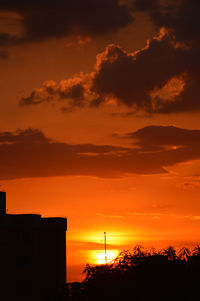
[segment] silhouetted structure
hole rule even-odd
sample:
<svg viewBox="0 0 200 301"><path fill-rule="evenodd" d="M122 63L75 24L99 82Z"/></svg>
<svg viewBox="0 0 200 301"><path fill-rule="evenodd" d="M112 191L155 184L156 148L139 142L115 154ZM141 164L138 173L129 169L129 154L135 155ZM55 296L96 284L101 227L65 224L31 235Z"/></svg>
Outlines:
<svg viewBox="0 0 200 301"><path fill-rule="evenodd" d="M66 283L66 241L67 219L63 218L42 218L41 215L33 214L6 214L6 192L0 192L0 300L5 301L16 300L25 301L46 301L63 300L62 296L64 292Z"/></svg>

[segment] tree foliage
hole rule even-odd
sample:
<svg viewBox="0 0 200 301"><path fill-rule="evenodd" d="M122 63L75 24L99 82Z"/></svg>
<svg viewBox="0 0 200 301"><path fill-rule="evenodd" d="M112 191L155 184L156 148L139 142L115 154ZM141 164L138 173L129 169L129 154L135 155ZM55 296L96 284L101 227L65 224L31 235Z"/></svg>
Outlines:
<svg viewBox="0 0 200 301"><path fill-rule="evenodd" d="M198 286L200 278L200 246L198 246L192 251L186 248L182 248L178 252L171 246L165 249L159 250L154 249L146 250L138 245L132 250L125 250L118 255L114 262L106 265L86 266L84 271L85 277L84 281L78 286L78 292L71 293L70 300L77 301L98 301L102 300L107 301L115 300L152 301L196 300L195 296L198 292Z"/></svg>

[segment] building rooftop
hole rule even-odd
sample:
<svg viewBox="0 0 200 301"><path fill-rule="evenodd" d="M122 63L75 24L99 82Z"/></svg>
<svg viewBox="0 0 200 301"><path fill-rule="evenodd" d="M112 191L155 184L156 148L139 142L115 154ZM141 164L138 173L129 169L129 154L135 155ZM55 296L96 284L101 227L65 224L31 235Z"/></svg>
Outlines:
<svg viewBox="0 0 200 301"><path fill-rule="evenodd" d="M57 228L61 228L66 231L67 229L67 219L62 217L43 217L39 214L7 214L6 211L6 193L2 191L0 191L0 227L7 227L5 228L14 227L29 227L33 228L35 227L52 228L56 229Z"/></svg>

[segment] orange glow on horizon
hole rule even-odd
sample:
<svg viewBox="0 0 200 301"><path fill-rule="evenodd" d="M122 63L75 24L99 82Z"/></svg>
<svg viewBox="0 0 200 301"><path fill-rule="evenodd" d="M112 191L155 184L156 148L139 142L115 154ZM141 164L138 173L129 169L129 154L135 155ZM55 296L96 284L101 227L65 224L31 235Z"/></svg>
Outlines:
<svg viewBox="0 0 200 301"><path fill-rule="evenodd" d="M131 232L130 234L127 229L124 229L124 231L120 231L114 230L116 231L111 231L107 232L107 244L110 245L123 245L127 243L129 241L134 241L136 240L136 236L133 236ZM80 236L76 237L77 240L77 238L81 241L86 241L92 243L102 244L104 243L103 232L99 231L95 231L97 232L89 232L86 234L80 233Z"/></svg>
<svg viewBox="0 0 200 301"><path fill-rule="evenodd" d="M96 250L91 252L91 259L92 263L97 264L102 264L109 263L113 262L116 257L118 256L119 252L119 250L115 250L116 249L112 250L107 250L106 253L106 259L105 258L105 252L101 250ZM107 259L107 262L106 260Z"/></svg>

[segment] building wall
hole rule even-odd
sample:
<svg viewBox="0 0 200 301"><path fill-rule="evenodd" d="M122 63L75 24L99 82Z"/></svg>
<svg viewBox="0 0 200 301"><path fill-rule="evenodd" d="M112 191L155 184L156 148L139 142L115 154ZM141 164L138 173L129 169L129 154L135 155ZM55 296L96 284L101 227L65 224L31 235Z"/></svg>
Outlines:
<svg viewBox="0 0 200 301"><path fill-rule="evenodd" d="M43 226L41 232L41 273L42 295L42 300L47 301L56 300L60 298L65 288L66 280L66 227L62 220L54 219L43 219Z"/></svg>
<svg viewBox="0 0 200 301"><path fill-rule="evenodd" d="M0 261L1 266L0 271L0 300L41 301L49 301L54 300L61 294L65 285L66 277L66 219L44 219L39 215L5 215L0 217Z"/></svg>

